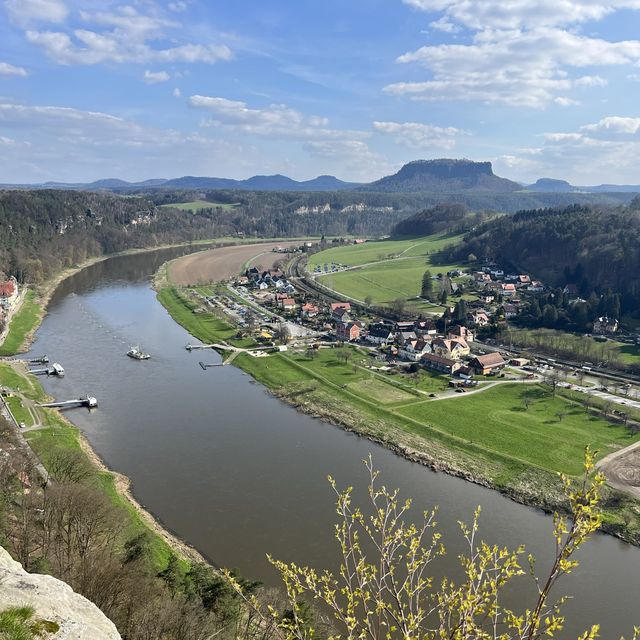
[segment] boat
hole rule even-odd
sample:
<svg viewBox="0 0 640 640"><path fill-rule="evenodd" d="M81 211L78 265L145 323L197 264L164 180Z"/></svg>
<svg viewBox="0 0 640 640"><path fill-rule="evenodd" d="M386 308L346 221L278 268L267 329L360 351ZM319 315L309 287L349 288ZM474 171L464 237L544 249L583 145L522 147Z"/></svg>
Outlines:
<svg viewBox="0 0 640 640"><path fill-rule="evenodd" d="M132 346L129 350L126 355L134 359L139 360L147 360L151 357L149 354L145 353L137 346Z"/></svg>

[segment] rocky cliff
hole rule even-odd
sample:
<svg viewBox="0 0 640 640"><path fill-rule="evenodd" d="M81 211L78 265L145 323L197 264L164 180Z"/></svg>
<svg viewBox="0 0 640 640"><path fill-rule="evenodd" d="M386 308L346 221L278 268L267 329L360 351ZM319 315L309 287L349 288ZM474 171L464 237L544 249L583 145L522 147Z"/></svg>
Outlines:
<svg viewBox="0 0 640 640"><path fill-rule="evenodd" d="M20 564L12 559L6 550L0 547L0 610L18 606L32 606L35 610L35 618L57 623L59 630L51 638L58 640L120 640L120 636L114 624L90 601L73 591L69 585L51 576L27 573Z"/></svg>

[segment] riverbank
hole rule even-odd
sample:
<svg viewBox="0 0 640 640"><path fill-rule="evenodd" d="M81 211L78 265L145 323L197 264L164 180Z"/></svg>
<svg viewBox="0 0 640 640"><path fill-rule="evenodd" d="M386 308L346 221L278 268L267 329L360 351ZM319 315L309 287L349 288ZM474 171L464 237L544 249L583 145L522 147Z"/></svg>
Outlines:
<svg viewBox="0 0 640 640"><path fill-rule="evenodd" d="M255 358L245 355L240 356L233 362L275 395L298 410L378 443L407 459L500 492L517 502L542 509L546 512L565 509L557 470L572 474L574 470L551 451L552 464L529 462L525 450L521 457L500 453L497 448L489 449L472 435L456 435L457 429L445 429L437 423L411 414L402 403L383 401L375 394L368 396L358 391L371 386L370 379L360 381L350 367L290 353L280 353L266 358ZM206 343L227 340L232 343L236 331L229 323L210 314L194 313L199 302L189 299L187 290L166 286L159 289L158 298L174 319L195 337ZM640 525L637 501L612 487L606 487L604 500L605 518L603 530L631 543L638 544L640 540ZM593 424L593 428L599 431L604 452L608 451L608 426ZM560 399L555 397L544 415L554 422L553 414ZM542 429L549 430L548 421L543 419ZM522 388L515 383L511 395ZM477 419L470 432L481 426ZM470 398L455 401L464 403L472 402ZM446 403L436 403L444 412ZM470 416L465 416L466 422L474 423Z"/></svg>
<svg viewBox="0 0 640 640"><path fill-rule="evenodd" d="M37 424L27 424L23 434L28 445L45 468L49 468L51 459L63 450L81 453L87 468L91 469L88 481L106 495L112 503L126 514L127 528L131 536L145 532L149 535L149 545L154 566L160 570L165 567L171 553L175 553L189 563L208 562L200 553L166 529L134 498L129 480L126 476L109 470L102 460L93 450L82 432L59 411L39 407L34 403L52 400L46 393L35 376L29 375L19 362L2 363L0 370L0 384L12 390L13 398L19 406L37 407L38 420Z"/></svg>
<svg viewBox="0 0 640 640"><path fill-rule="evenodd" d="M46 309L51 298L58 286L65 280L91 266L110 259L125 256L152 252L167 249L185 247L201 248L203 253L209 248L232 246L246 244L268 244L276 242L280 239L270 239L250 238L246 239L232 238L214 238L187 242L166 244L157 246L134 248L119 252L89 258L81 263L65 269L43 283L34 288L29 288L25 300L12 318L7 334L4 339L0 341L0 356L10 356L27 351L32 344L35 333L39 327L46 313ZM302 239L289 239L281 240L289 242Z"/></svg>

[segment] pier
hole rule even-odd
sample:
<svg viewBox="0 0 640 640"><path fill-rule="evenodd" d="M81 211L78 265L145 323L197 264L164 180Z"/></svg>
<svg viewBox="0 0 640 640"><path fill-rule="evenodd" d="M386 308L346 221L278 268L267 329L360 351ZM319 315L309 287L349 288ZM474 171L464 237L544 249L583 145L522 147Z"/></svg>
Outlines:
<svg viewBox="0 0 640 640"><path fill-rule="evenodd" d="M82 406L89 408L94 408L98 406L97 398L90 396L86 396L74 400L62 401L58 401L41 404L37 406L48 408L58 408L62 409L71 408Z"/></svg>
<svg viewBox="0 0 640 640"><path fill-rule="evenodd" d="M43 356L36 357L26 360L27 364L33 365L38 364L47 364L49 363L49 359L47 355L43 355Z"/></svg>
<svg viewBox="0 0 640 640"><path fill-rule="evenodd" d="M64 377L65 373L64 368L58 363L53 363L51 367L47 367L39 369L30 369L29 373L36 375L46 375L48 376L53 375L59 377Z"/></svg>

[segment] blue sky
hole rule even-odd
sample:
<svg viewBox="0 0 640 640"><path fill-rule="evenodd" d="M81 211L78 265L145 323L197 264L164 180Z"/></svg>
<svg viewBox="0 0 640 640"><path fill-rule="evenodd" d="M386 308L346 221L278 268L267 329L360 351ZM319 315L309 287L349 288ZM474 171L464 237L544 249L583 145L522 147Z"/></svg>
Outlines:
<svg viewBox="0 0 640 640"><path fill-rule="evenodd" d="M327 173L349 180L368 181L397 170L405 162L419 158L458 157L492 161L497 174L526 182L545 176L568 179L575 184L640 183L640 0L173 0L0 0L0 182L86 181L108 176L134 180L185 175L210 175L241 178L256 174L284 173L300 180Z"/></svg>

